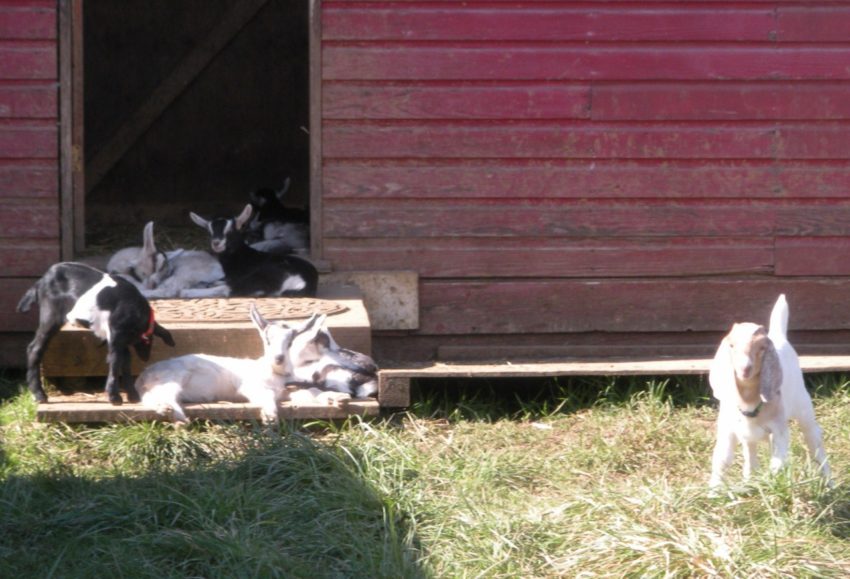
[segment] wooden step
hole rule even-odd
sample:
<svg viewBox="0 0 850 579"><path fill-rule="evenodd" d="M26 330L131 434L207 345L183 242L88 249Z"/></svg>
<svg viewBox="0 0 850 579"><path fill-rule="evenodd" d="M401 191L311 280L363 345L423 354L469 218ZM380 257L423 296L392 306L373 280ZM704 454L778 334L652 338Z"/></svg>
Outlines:
<svg viewBox="0 0 850 579"><path fill-rule="evenodd" d="M173 349L155 338L150 363L182 355L196 353L235 357L256 358L262 355L262 344L258 333L249 319L248 308L255 302L267 319L299 323L315 312L327 314L327 325L340 346L371 355L371 329L368 315L358 289L353 286L321 286L317 298L263 298L216 300L151 300L158 321L171 332L177 345ZM52 340L42 361L42 374L45 379L64 388L85 378L105 378L107 371L105 346L88 330L66 325ZM136 405L112 406L105 402L70 400L51 395L51 403L38 405L39 421L94 422L122 420L126 417L142 420L156 418L152 411ZM282 407L282 416L291 418L337 419L348 414L374 415L382 398L380 392L373 409L370 402L352 402L347 411L325 406ZM257 410L247 405L198 405L198 418L254 419ZM131 369L135 377L146 365L133 354Z"/></svg>

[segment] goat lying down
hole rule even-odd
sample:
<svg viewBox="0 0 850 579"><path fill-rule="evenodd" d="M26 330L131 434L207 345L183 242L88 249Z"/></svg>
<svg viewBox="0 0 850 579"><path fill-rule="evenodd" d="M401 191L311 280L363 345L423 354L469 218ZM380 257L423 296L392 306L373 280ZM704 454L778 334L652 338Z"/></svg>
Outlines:
<svg viewBox="0 0 850 579"><path fill-rule="evenodd" d="M205 251L179 249L168 252L162 252L157 249L154 239L153 222L148 222L143 231L143 246L124 248L115 253L107 264L107 272L114 275L120 275L132 281L147 298L170 298L179 297L183 291L192 288L204 288L223 284L224 273L217 259Z"/></svg>
<svg viewBox="0 0 850 579"><path fill-rule="evenodd" d="M288 385L292 370L288 351L294 337L301 329L280 322L272 323L266 320L252 303L250 317L263 342L264 354L257 360L198 354L187 355L155 363L144 370L136 380L136 386L143 404L154 409L163 417L178 423L187 423L188 419L181 404L223 401L236 402L249 402L260 406L262 419L265 424L275 424L278 419L278 403L289 399L290 391ZM329 404L343 404L347 397L322 394L318 392L303 392L296 398L304 402L315 398Z"/></svg>
<svg viewBox="0 0 850 579"><path fill-rule="evenodd" d="M769 437L771 442L771 469L776 472L785 464L790 444L789 419L797 421L803 433L810 457L817 464L824 479L830 481L830 471L821 437L821 430L816 421L811 398L806 390L797 354L787 339L787 332L789 312L785 295L780 295L771 313L769 330L755 323L736 323L721 342L710 368L709 380L714 396L720 401L717 425L717 436L713 456L710 486L714 488L722 484L723 475L733 461L736 443L743 445L744 475L747 479L758 467L756 448L759 441Z"/></svg>
<svg viewBox="0 0 850 579"><path fill-rule="evenodd" d="M118 387L119 378L130 401L139 401L130 372L130 346L134 348L142 360L149 360L152 344L152 336L156 336L172 347L174 342L169 332L155 321L152 308L136 287L125 279L111 276L84 264L71 262L61 262L53 265L22 297L17 307L18 312L27 312L35 302L39 304L39 325L27 349L27 385L38 402L46 402L47 398L41 383L39 367L45 351L50 341L66 321L89 328L100 338L106 340L108 347L108 375L105 389L112 404L122 404L122 399Z"/></svg>
<svg viewBox="0 0 850 579"><path fill-rule="evenodd" d="M291 179L287 178L281 190L263 188L250 192L250 203L254 213L246 228L246 240L253 249L275 254L287 254L292 253L307 254L309 246L309 213L301 209L287 208L283 202L291 184Z"/></svg>
<svg viewBox="0 0 850 579"><path fill-rule="evenodd" d="M344 393L356 398L363 398L374 396L378 390L377 365L369 356L340 347L335 341L325 326L326 316L314 314L294 336L289 350L293 371L293 378L297 384L313 387L323 391L335 391Z"/></svg>

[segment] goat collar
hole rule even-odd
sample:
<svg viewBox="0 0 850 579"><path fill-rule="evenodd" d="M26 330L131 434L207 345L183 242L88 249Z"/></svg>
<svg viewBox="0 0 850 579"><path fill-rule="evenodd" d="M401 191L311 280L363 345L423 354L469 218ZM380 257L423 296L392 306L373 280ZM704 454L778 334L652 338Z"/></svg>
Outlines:
<svg viewBox="0 0 850 579"><path fill-rule="evenodd" d="M141 340L146 344L150 344L152 340L152 336L154 331L155 325L155 317L153 308L151 306L150 311L148 327L145 331L141 336Z"/></svg>
<svg viewBox="0 0 850 579"><path fill-rule="evenodd" d="M764 402L760 401L758 405L754 409L749 411L739 408L739 410L744 416L749 418L753 418L757 417L759 413L763 406Z"/></svg>

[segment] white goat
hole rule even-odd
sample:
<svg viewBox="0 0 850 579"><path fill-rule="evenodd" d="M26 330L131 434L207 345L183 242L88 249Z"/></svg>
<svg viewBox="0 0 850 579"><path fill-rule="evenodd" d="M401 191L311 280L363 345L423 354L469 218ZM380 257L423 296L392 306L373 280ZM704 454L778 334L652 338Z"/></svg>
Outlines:
<svg viewBox="0 0 850 579"><path fill-rule="evenodd" d="M125 248L115 253L110 259L107 265L107 272L120 275L135 283L146 298L171 298L180 296L182 291L191 288L203 288L223 284L224 273L218 260L206 251L178 249L166 253L157 250L154 240L153 222L147 222L143 232L143 246Z"/></svg>
<svg viewBox="0 0 850 579"><path fill-rule="evenodd" d="M337 344L324 324L326 317L314 314L293 338L289 353L295 380L300 384L305 384L324 390L336 391L358 398L374 396L378 390L377 366L370 357L341 347Z"/></svg>
<svg viewBox="0 0 850 579"><path fill-rule="evenodd" d="M239 402L247 401L261 406L262 422L269 424L276 423L278 415L278 402L287 399L286 385L292 371L287 351L297 330L282 323L268 323L252 303L250 316L263 341L264 355L258 359L246 359L198 354L186 355L156 363L145 369L136 380L136 389L141 397L142 404L154 408L162 415L180 423L188 421L181 404L222 401Z"/></svg>
<svg viewBox="0 0 850 579"><path fill-rule="evenodd" d="M733 460L736 443L742 443L744 459L744 475L747 479L758 467L756 448L759 441L770 437L772 451L770 465L773 471L779 470L786 461L790 443L789 420L794 418L801 427L810 456L819 467L824 479L830 482L830 471L821 438L821 430L816 421L811 398L806 390L797 354L787 339L788 305L784 295L780 295L771 313L769 331L760 325L752 323L736 323L722 341L710 368L709 379L714 395L720 402L710 484L713 489L721 485L723 476Z"/></svg>

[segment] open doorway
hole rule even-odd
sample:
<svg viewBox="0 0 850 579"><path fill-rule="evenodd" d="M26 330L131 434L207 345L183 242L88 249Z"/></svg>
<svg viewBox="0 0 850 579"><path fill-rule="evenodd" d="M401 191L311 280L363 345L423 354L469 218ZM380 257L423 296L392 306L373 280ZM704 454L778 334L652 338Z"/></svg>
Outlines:
<svg viewBox="0 0 850 579"><path fill-rule="evenodd" d="M284 201L289 207L310 210L310 12L307 0L182 0L178 2L150 2L146 0L84 1L80 11L83 70L82 91L84 195L75 192L77 214L75 254L98 254L141 243L143 224L153 219L158 244L166 246L205 245L206 237L188 218L189 210L205 215L236 215L249 200L249 192L262 187L278 189L289 179L292 183Z"/></svg>

